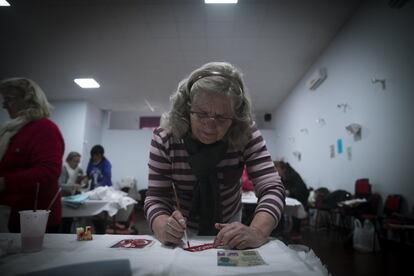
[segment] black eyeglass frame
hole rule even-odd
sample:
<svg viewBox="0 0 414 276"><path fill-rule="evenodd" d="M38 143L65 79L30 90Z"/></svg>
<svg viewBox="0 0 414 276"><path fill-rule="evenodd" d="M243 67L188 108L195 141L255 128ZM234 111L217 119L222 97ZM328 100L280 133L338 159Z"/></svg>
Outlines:
<svg viewBox="0 0 414 276"><path fill-rule="evenodd" d="M190 114L193 115L195 115L197 119L202 120L213 119L217 122L223 124L229 121L233 121L235 119L232 117L228 117L220 115L211 115L205 112L199 112L190 110Z"/></svg>

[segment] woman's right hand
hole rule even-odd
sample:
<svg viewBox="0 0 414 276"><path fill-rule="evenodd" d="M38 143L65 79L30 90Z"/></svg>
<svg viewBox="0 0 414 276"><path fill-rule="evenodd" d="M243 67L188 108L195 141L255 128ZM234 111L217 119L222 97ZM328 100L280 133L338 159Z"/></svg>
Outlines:
<svg viewBox="0 0 414 276"><path fill-rule="evenodd" d="M186 228L186 221L181 212L175 210L171 216L163 215L156 217L153 223L153 230L156 237L160 242L166 245L174 244L175 245L180 245L182 242L182 237L184 236L184 232Z"/></svg>

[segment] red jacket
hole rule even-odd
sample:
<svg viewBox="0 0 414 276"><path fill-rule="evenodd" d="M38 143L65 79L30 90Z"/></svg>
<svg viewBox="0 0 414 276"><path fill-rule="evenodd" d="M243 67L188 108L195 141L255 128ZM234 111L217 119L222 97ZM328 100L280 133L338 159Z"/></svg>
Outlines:
<svg viewBox="0 0 414 276"><path fill-rule="evenodd" d="M39 185L38 209L46 209L59 188L58 179L61 171L64 148L64 140L57 126L48 119L44 118L39 120L28 123L17 132L11 139L8 147L0 163L0 176L5 178L5 190L0 193L0 204L11 206L11 212L9 222L9 230L12 232L20 232L20 221L18 211L22 210L33 209L35 200L37 182ZM48 227L56 227L60 224L62 208L60 197L58 197L51 209L48 221Z"/></svg>

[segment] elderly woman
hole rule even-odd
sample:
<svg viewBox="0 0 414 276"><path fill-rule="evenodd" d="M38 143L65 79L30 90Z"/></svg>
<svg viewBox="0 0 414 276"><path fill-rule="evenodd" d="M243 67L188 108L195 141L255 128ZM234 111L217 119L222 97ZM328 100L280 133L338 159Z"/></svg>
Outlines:
<svg viewBox="0 0 414 276"><path fill-rule="evenodd" d="M252 121L250 102L246 93L240 72L231 64L222 62L211 62L192 72L189 77L181 81L175 94L171 97L172 103L171 110L163 116L160 128L155 130L151 144L149 163L149 185L144 208L151 227L157 239L166 244L180 244L187 227L201 235L216 235L215 245L222 244L239 249L259 247L267 241L270 234L280 220L284 206L284 188L274 166L261 134ZM241 224L241 176L245 164L252 179L258 199L255 215L249 226ZM173 187L175 187L178 203L174 199ZM180 206L180 210L174 210L176 206Z"/></svg>
<svg viewBox="0 0 414 276"><path fill-rule="evenodd" d="M77 152L70 152L67 157L64 165L63 165L61 174L59 179L59 183L62 188L62 196L68 196L72 195L81 190L82 183L86 176L84 176L83 171L79 166L81 155Z"/></svg>
<svg viewBox="0 0 414 276"><path fill-rule="evenodd" d="M3 99L3 106L8 112L10 120L0 128L0 204L11 206L9 222L9 231L14 232L20 232L19 210L34 209L37 185L39 189L37 204L37 209L46 209L59 189L58 179L61 171L64 148L64 142L61 134L57 126L47 118L50 114L50 106L45 95L41 89L34 81L24 78L3 79L0 83L0 94ZM61 201L57 200L51 208L46 231L51 232L57 232L61 219Z"/></svg>

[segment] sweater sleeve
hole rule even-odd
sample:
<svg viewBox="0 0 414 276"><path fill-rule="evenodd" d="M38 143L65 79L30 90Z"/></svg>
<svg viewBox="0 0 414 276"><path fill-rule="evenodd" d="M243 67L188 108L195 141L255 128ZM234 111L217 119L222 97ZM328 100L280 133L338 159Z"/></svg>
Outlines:
<svg viewBox="0 0 414 276"><path fill-rule="evenodd" d="M150 226L152 230L152 223L157 216L164 214L169 215L173 212L172 189L171 180L172 182L171 171L171 160L168 154L169 143L168 142L168 137L162 129L155 129L151 143L149 161L148 165L149 169L149 182L147 194L144 205L144 210Z"/></svg>
<svg viewBox="0 0 414 276"><path fill-rule="evenodd" d="M64 196L73 194L72 193L74 186L75 185L68 183L69 179L69 173L64 165L62 168L62 171L59 178L59 184L62 189L62 195Z"/></svg>
<svg viewBox="0 0 414 276"><path fill-rule="evenodd" d="M104 165L102 169L103 178L102 185L105 186L112 186L111 175L112 175L111 170L112 172L112 166L109 160L105 159Z"/></svg>
<svg viewBox="0 0 414 276"><path fill-rule="evenodd" d="M266 148L266 144L259 130L254 125L252 128L252 137L244 151L244 156L246 163L248 174L255 185L255 192L258 199L258 204L255 213L262 212L268 212L276 221L278 223L282 216L285 203L285 191L281 179L276 170L270 155Z"/></svg>

